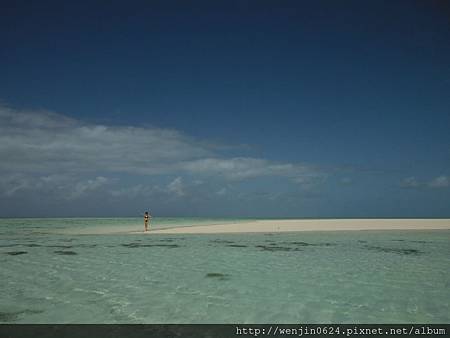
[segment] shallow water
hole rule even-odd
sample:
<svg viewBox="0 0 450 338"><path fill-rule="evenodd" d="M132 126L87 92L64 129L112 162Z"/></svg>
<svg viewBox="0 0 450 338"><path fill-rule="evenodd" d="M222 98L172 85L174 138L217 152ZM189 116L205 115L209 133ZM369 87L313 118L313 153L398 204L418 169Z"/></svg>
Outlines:
<svg viewBox="0 0 450 338"><path fill-rule="evenodd" d="M267 234L149 235L119 233L108 235L74 235L72 231L94 227L121 227L125 224L141 229L142 219L0 219L0 323L284 323L450 323L450 231L395 231L309 232ZM222 223L232 220L194 219L155 219L153 223L154 228L197 224Z"/></svg>

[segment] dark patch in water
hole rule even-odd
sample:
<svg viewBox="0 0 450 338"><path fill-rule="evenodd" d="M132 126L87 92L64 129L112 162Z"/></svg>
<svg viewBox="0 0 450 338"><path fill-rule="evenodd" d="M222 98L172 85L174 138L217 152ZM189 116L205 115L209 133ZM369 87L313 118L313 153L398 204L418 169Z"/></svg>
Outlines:
<svg viewBox="0 0 450 338"><path fill-rule="evenodd" d="M152 244L154 245L150 245L148 246L158 247L162 247L175 248L180 247L179 245L175 244Z"/></svg>
<svg viewBox="0 0 450 338"><path fill-rule="evenodd" d="M81 244L73 246L74 247L90 248L98 247L97 246L97 244Z"/></svg>
<svg viewBox="0 0 450 338"><path fill-rule="evenodd" d="M46 247L53 248L63 248L61 249L73 248L73 246L71 245L49 245Z"/></svg>
<svg viewBox="0 0 450 338"><path fill-rule="evenodd" d="M69 251L58 250L56 251L53 252L60 255L77 255L77 253L73 251Z"/></svg>
<svg viewBox="0 0 450 338"><path fill-rule="evenodd" d="M216 273L208 273L204 276L207 278L215 278L219 280L227 280L230 276L228 274Z"/></svg>
<svg viewBox="0 0 450 338"><path fill-rule="evenodd" d="M332 243L324 242L326 243L321 243L315 244L318 246L336 246L336 243Z"/></svg>
<svg viewBox="0 0 450 338"><path fill-rule="evenodd" d="M264 251L286 251L284 252L291 251L300 251L302 250L298 248L288 247L276 246L272 245L268 246L262 245L258 245L255 247L259 248Z"/></svg>
<svg viewBox="0 0 450 338"><path fill-rule="evenodd" d="M409 241L412 243L422 243L420 244L427 243L431 243L429 241L419 240L415 240L413 241Z"/></svg>
<svg viewBox="0 0 450 338"><path fill-rule="evenodd" d="M209 242L216 243L222 243L227 244L231 244L235 243L233 241L225 240L215 239L217 240L212 240Z"/></svg>
<svg viewBox="0 0 450 338"><path fill-rule="evenodd" d="M127 244L122 244L122 246L131 248L150 247L161 247L176 248L180 246L176 244L148 244L134 243L131 243Z"/></svg>
<svg viewBox="0 0 450 338"><path fill-rule="evenodd" d="M11 252L6 252L6 254L11 255L15 255L13 256L18 255L26 254L29 252L23 251L9 251Z"/></svg>
<svg viewBox="0 0 450 338"><path fill-rule="evenodd" d="M310 246L314 245L306 242L302 242L296 241L298 242L283 242L286 244L291 244L301 246Z"/></svg>
<svg viewBox="0 0 450 338"><path fill-rule="evenodd" d="M399 248L393 248L374 246L367 246L365 247L369 250L379 251L377 252L393 253L405 255L416 255L423 254L423 252L419 250L415 249Z"/></svg>
<svg viewBox="0 0 450 338"><path fill-rule="evenodd" d="M12 312L0 312L0 322L13 322L19 319L18 318L18 317L23 314L35 314L42 313L45 311L39 310L33 310L27 309L27 310Z"/></svg>
<svg viewBox="0 0 450 338"><path fill-rule="evenodd" d="M42 247L42 245L33 243L29 244L27 244L23 246L30 247Z"/></svg>
<svg viewBox="0 0 450 338"><path fill-rule="evenodd" d="M130 243L128 244L121 244L122 246L126 247L135 248L140 247L143 245L139 243Z"/></svg>
<svg viewBox="0 0 450 338"><path fill-rule="evenodd" d="M18 318L19 313L17 312L0 312L0 322L13 322L17 320Z"/></svg>
<svg viewBox="0 0 450 338"><path fill-rule="evenodd" d="M316 243L298 242L283 242L283 244L288 244L300 246L333 246L337 244L329 243Z"/></svg>
<svg viewBox="0 0 450 338"><path fill-rule="evenodd" d="M404 242L406 240L402 239L395 239L391 241L401 242Z"/></svg>
<svg viewBox="0 0 450 338"><path fill-rule="evenodd" d="M359 243L367 243L367 241L363 240L358 240Z"/></svg>
<svg viewBox="0 0 450 338"><path fill-rule="evenodd" d="M249 247L247 245L233 244L229 244L225 246L232 247Z"/></svg>

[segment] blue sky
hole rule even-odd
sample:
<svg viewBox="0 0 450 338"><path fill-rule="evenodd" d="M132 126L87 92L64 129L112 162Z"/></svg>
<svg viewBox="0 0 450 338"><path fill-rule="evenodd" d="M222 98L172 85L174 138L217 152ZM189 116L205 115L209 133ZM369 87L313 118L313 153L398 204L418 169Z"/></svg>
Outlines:
<svg viewBox="0 0 450 338"><path fill-rule="evenodd" d="M176 216L290 217L450 217L450 11L447 1L350 1L343 3L332 1L233 1L215 2L153 1L76 3L15 1L1 4L0 37L0 216L135 216L148 209L155 215Z"/></svg>

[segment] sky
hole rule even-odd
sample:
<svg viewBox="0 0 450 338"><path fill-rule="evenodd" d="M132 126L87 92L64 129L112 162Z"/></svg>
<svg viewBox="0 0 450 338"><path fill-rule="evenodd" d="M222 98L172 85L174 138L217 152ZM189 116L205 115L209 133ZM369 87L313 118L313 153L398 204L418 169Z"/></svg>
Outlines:
<svg viewBox="0 0 450 338"><path fill-rule="evenodd" d="M155 216L262 217L450 217L450 4L446 1L224 1L104 1L48 2L13 1L0 3L0 217L140 216L147 209Z"/></svg>

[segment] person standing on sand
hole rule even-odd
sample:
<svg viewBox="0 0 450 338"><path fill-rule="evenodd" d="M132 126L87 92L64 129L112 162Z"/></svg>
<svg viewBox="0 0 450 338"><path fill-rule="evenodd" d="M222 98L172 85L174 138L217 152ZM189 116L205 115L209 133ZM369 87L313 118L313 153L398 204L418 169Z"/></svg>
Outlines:
<svg viewBox="0 0 450 338"><path fill-rule="evenodd" d="M150 222L151 215L148 215L150 214L146 211L144 215L144 222L145 232L149 231L148 230L149 220Z"/></svg>

